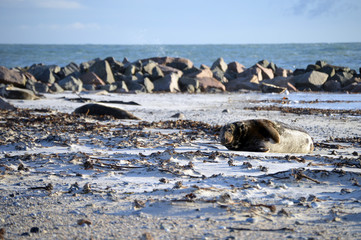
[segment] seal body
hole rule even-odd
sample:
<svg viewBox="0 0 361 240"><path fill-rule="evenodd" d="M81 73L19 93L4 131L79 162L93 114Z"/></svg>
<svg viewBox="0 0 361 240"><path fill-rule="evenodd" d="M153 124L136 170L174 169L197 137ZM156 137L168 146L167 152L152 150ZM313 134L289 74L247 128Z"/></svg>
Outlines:
<svg viewBox="0 0 361 240"><path fill-rule="evenodd" d="M100 116L105 115L112 116L119 119L131 119L140 120L139 118L128 112L122 109L101 104L93 103L89 103L75 109L73 113L91 115Z"/></svg>
<svg viewBox="0 0 361 240"><path fill-rule="evenodd" d="M222 127L220 133L220 138L221 144L228 148L229 150L244 151L263 152L286 153L308 153L312 152L314 148L313 141L309 134L302 129L285 124L281 122L264 119L256 119L254 120L248 120L231 123Z"/></svg>

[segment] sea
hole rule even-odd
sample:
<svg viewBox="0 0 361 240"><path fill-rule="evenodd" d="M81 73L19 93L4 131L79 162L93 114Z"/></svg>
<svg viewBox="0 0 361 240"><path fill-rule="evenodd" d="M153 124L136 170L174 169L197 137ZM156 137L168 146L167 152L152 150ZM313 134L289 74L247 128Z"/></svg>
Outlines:
<svg viewBox="0 0 361 240"><path fill-rule="evenodd" d="M221 57L228 63L234 61L236 61L249 68L259 61L266 59L280 67L293 70L297 68L306 68L308 64L313 64L319 60L323 60L333 65L349 67L359 72L361 65L361 42L356 43L320 43L298 44L233 44L229 45L221 44L195 45L100 45L86 44L82 45L20 44L0 44L0 66L4 66L8 68L30 66L33 64L41 63L51 65L65 66L71 62L79 64L97 58L103 59L110 56L121 62L125 57L131 62L146 58L167 56L188 58L198 67L202 64L211 66L214 61Z"/></svg>

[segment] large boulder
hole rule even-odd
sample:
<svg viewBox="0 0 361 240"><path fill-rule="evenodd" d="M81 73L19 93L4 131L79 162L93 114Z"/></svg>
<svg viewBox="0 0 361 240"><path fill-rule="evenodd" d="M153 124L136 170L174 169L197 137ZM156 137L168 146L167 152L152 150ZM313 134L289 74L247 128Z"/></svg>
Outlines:
<svg viewBox="0 0 361 240"><path fill-rule="evenodd" d="M257 69L258 67L261 71L262 77L262 79L270 79L274 78L274 75L273 70L268 68L264 67L258 63L256 65Z"/></svg>
<svg viewBox="0 0 361 240"><path fill-rule="evenodd" d="M60 71L61 70L59 66L55 65L49 65L37 64L33 64L28 70L29 74L30 73L38 80L48 84L51 84L58 80L58 76L55 74L58 74Z"/></svg>
<svg viewBox="0 0 361 240"><path fill-rule="evenodd" d="M106 60L101 60L103 61L96 61L89 69L90 72L93 72L102 79L105 83L110 84L114 83L115 81L114 76L109 64Z"/></svg>
<svg viewBox="0 0 361 240"><path fill-rule="evenodd" d="M0 98L0 110L16 110L16 108L12 105L6 101L1 97Z"/></svg>
<svg viewBox="0 0 361 240"><path fill-rule="evenodd" d="M323 88L324 90L328 92L336 92L341 90L341 83L335 80L328 80L324 83Z"/></svg>
<svg viewBox="0 0 361 240"><path fill-rule="evenodd" d="M212 73L211 69L207 68L200 69L194 68L194 71L190 72L192 73L186 74L185 73L185 77L192 78L212 78L213 76L213 71Z"/></svg>
<svg viewBox="0 0 361 240"><path fill-rule="evenodd" d="M104 81L98 76L93 72L86 72L80 76L80 80L85 84L89 85L89 84L97 86L102 85L100 86L105 85Z"/></svg>
<svg viewBox="0 0 361 240"><path fill-rule="evenodd" d="M154 91L176 92L178 92L180 91L178 81L180 77L180 75L175 73L171 73L162 78L155 81L154 82Z"/></svg>
<svg viewBox="0 0 361 240"><path fill-rule="evenodd" d="M26 78L20 73L17 71L8 69L8 68L1 66L0 67L0 83L11 84L12 84L15 86L21 87L25 87L26 82Z"/></svg>
<svg viewBox="0 0 361 240"><path fill-rule="evenodd" d="M292 82L291 82L296 88L301 90L310 89L314 91L317 91L322 89L323 84L327 81L328 75L328 74L316 71L310 71L312 72L308 72L293 77Z"/></svg>
<svg viewBox="0 0 361 240"><path fill-rule="evenodd" d="M142 62L149 62L149 60L151 60L158 63L159 64L164 65L175 68L182 71L185 71L189 69L193 68L193 63L189 59L183 58L165 57L155 57L153 58L152 58L140 60Z"/></svg>
<svg viewBox="0 0 361 240"><path fill-rule="evenodd" d="M199 82L196 78L184 77L184 76L179 79L179 85L182 92L187 92L192 93L196 92L199 87Z"/></svg>
<svg viewBox="0 0 361 240"><path fill-rule="evenodd" d="M164 77L164 74L156 62L151 61L149 62L143 66L143 73L148 75L151 80L153 81L160 78Z"/></svg>
<svg viewBox="0 0 361 240"><path fill-rule="evenodd" d="M212 70L216 69L217 68L221 70L222 72L226 72L228 68L228 66L222 57L220 58L219 58L212 64L211 69Z"/></svg>
<svg viewBox="0 0 361 240"><path fill-rule="evenodd" d="M65 90L73 91L78 92L80 92L81 91L83 86L83 82L79 79L72 76L69 76L59 81L58 82L59 86Z"/></svg>
<svg viewBox="0 0 361 240"><path fill-rule="evenodd" d="M221 82L214 78L210 77L205 77L201 78L196 78L196 79L199 83L199 88L203 91L207 91L211 89L220 89L222 91L226 91L225 85L221 83Z"/></svg>
<svg viewBox="0 0 361 240"><path fill-rule="evenodd" d="M228 64L227 71L232 73L239 74L246 70L246 67L243 65L235 61L233 62L231 62Z"/></svg>
<svg viewBox="0 0 361 240"><path fill-rule="evenodd" d="M264 93L282 93L286 91L287 89L288 88L282 87L281 87L271 84L269 84L262 82L260 86L261 91Z"/></svg>
<svg viewBox="0 0 361 240"><path fill-rule="evenodd" d="M80 73L80 68L76 63L72 62L70 63L64 67L61 68L59 73L58 74L61 79L66 77L70 75L74 76L75 77L79 77Z"/></svg>
<svg viewBox="0 0 361 240"><path fill-rule="evenodd" d="M237 91L241 89L252 90L259 90L259 84L258 77L255 75L246 75L246 76L238 78L228 82L225 86L226 86L227 91Z"/></svg>
<svg viewBox="0 0 361 240"><path fill-rule="evenodd" d="M152 81L147 77L145 79L144 77L143 84L146 90L146 92L151 93L152 93L154 89L154 85Z"/></svg>
<svg viewBox="0 0 361 240"><path fill-rule="evenodd" d="M341 83L342 87L344 87L352 83L353 75L351 73L347 72L339 72L337 73L330 79L335 80Z"/></svg>

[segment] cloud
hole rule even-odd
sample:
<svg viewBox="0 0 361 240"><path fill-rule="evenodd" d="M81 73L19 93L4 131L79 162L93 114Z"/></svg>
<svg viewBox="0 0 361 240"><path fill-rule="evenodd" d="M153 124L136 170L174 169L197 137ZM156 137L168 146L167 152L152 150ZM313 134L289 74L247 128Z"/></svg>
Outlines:
<svg viewBox="0 0 361 240"><path fill-rule="evenodd" d="M27 25L21 25L19 28L23 30L30 30L32 29L45 30L62 31L67 30L65 31L74 30L99 30L106 27L107 26L102 27L102 26L96 23L90 23L72 22L74 23L66 24L38 24L33 26Z"/></svg>
<svg viewBox="0 0 361 240"><path fill-rule="evenodd" d="M0 0L0 5L1 7L22 8L34 8L53 9L79 9L84 7L82 4L75 0Z"/></svg>
<svg viewBox="0 0 361 240"><path fill-rule="evenodd" d="M360 7L355 1L349 0L338 1L340 0L297 0L291 8L291 12L296 15L304 15L308 17L315 18L321 16L328 15L333 16L337 16L339 13L344 12L352 11Z"/></svg>

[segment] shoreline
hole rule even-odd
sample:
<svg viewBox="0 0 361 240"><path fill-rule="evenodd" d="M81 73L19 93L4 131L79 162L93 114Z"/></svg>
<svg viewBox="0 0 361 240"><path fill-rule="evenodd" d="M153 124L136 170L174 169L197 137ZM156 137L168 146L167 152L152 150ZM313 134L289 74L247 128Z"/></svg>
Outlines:
<svg viewBox="0 0 361 240"><path fill-rule="evenodd" d="M360 116L351 116L347 114L334 114L327 116L318 113L311 115L251 110L244 108L269 104L274 106L281 105L284 96L295 105L301 105L300 98L310 105L322 106L326 100L337 98L338 94L312 94L292 93L288 95L251 93L241 94L234 93L194 94L172 93L138 94L80 94L94 102L119 100L141 104L137 105L106 103L126 110L143 120L122 120L106 117L78 116L71 113L85 102L69 101L80 97L76 93L67 92L56 94L45 94L45 98L37 100L8 100L19 111L2 111L0 122L2 144L0 148L0 228L5 230L4 239L38 238L149 239L189 239L297 238L344 238L357 239L361 237L360 186L361 179L360 164L361 146L358 138L361 134ZM304 128L314 138L316 150L310 154L276 154L228 151L217 140L216 126L235 121L253 118L264 118L276 120ZM359 105L357 95L346 95L344 106ZM172 117L176 112L185 115L182 119ZM331 104L338 105L340 101Z"/></svg>

